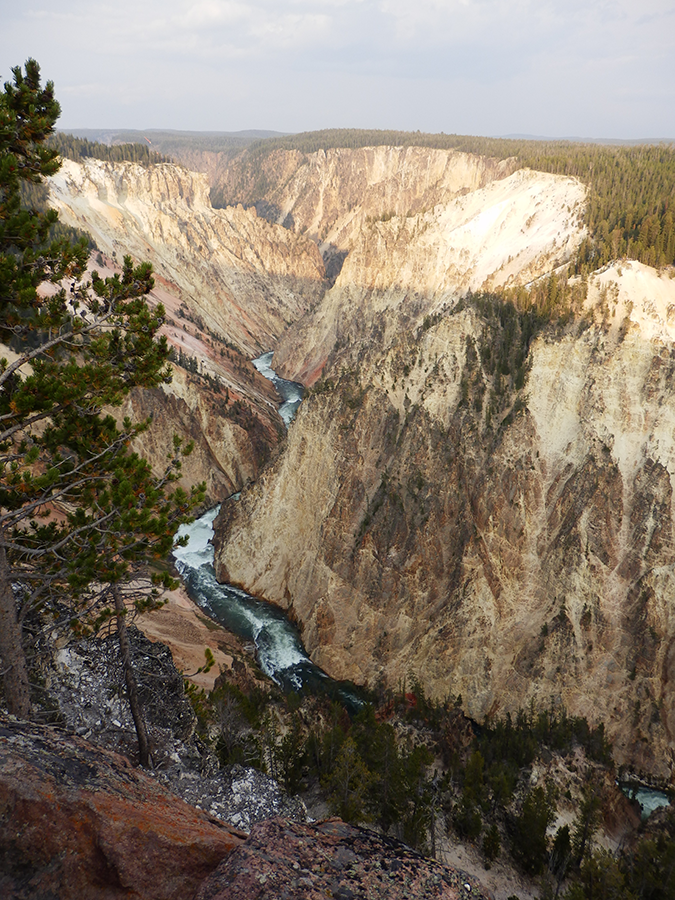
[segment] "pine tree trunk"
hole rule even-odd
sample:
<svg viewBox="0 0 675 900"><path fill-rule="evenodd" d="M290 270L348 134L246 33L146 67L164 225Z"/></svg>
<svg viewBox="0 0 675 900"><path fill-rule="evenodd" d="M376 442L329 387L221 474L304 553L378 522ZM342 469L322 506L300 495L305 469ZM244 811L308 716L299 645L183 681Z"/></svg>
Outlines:
<svg viewBox="0 0 675 900"><path fill-rule="evenodd" d="M140 765L146 768L150 767L150 749L148 732L143 710L138 693L138 687L132 665L130 645L126 623L125 610L123 599L117 585L113 585L113 592L117 623L117 631L127 691L127 695L136 731L138 741Z"/></svg>
<svg viewBox="0 0 675 900"><path fill-rule="evenodd" d="M31 705L28 674L25 655L21 638L21 627L18 620L15 600L12 588L5 547L0 547L0 656L3 673L4 688L8 711L20 719L29 719L31 715Z"/></svg>

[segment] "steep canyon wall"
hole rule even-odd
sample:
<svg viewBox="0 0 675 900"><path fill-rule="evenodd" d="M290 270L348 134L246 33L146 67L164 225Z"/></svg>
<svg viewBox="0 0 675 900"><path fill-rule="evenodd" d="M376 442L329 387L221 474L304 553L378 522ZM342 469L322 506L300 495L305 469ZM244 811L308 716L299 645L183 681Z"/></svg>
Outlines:
<svg viewBox="0 0 675 900"><path fill-rule="evenodd" d="M569 712L607 723L619 760L668 778L672 764L674 563L672 491L675 460L675 282L635 263L599 275L590 292L597 301L608 284L615 285L607 323L541 333L531 348L531 366L525 386L489 425L480 385L492 381L481 364L481 350L491 337L481 316L469 307L416 334L403 336L390 349L304 402L283 456L243 498L224 512L219 551L220 575L293 610L312 658L335 677L394 686L413 674L436 699L461 695L466 710L477 718L516 710L533 699L537 705L564 703Z"/></svg>
<svg viewBox="0 0 675 900"><path fill-rule="evenodd" d="M84 228L92 234L101 250L107 253L128 253L138 260L150 260L156 271L178 289L180 298L197 313L211 331L228 339L251 357L269 349L287 326L319 299L323 292L324 267L314 242L257 217L255 210L244 210L241 206L218 211L211 208L206 177L169 163L145 168L132 163L111 163L89 158L82 163L64 160L61 170L50 181L50 200L64 222Z"/></svg>
<svg viewBox="0 0 675 900"><path fill-rule="evenodd" d="M155 417L142 450L158 460L174 430L195 438L198 446L186 478L207 478L215 500L254 480L237 504L226 504L219 523L217 557L220 576L293 611L313 659L335 677L394 686L413 675L437 698L461 694L465 710L478 719L528 704L564 703L570 712L606 723L619 760L667 778L671 775L675 721L672 601L675 587L672 493L675 470L675 279L633 262L618 263L590 277L586 308L567 324L534 324L525 313L462 300L466 294L525 284L562 269L584 237L585 188L578 181L454 152L411 148L369 148L308 153L277 151L257 169L235 159L226 175L234 198L250 203L264 180L265 219L243 206L212 210L205 178L165 164L146 171L130 164L67 163L53 185L53 198L65 221L90 229L107 256L122 249L152 261L159 276L154 294L170 311L165 333L177 349L202 360L197 374L179 369L167 391L130 398L132 414ZM270 463L281 434L272 391L245 359L272 347L280 374L314 386L287 435L284 452Z"/></svg>
<svg viewBox="0 0 675 900"><path fill-rule="evenodd" d="M461 293L527 282L561 266L582 238L583 187L573 180L529 172L505 173L481 183L469 183L429 210L364 222L351 238L343 268L323 300L284 335L277 353L286 375L317 382L289 433L287 451L239 501L222 512L217 555L220 575L293 611L313 659L335 677L393 686L413 674L437 699L461 694L465 709L478 719L529 704L563 703L570 712L606 723L619 761L668 778L672 774L675 704L670 686L674 662L672 608L674 565L672 491L675 472L675 279L634 262L615 265L591 277L584 316L573 324L544 327L523 345L524 376L515 388L488 360L501 326L471 303L456 304Z"/></svg>

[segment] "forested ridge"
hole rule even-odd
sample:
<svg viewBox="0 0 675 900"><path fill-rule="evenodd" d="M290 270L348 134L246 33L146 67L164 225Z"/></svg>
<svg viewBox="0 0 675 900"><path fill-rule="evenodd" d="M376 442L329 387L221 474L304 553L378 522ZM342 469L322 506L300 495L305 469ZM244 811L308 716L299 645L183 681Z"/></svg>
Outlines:
<svg viewBox="0 0 675 900"><path fill-rule="evenodd" d="M519 163L532 169L576 177L590 187L586 220L592 239L581 247L576 271L587 271L600 267L612 259L628 257L656 267L675 263L675 146L610 147L585 144L579 145L537 144L528 155L524 150L518 157Z"/></svg>
<svg viewBox="0 0 675 900"><path fill-rule="evenodd" d="M489 718L481 727L463 715L461 696L438 704L428 699L416 678L394 690L373 691L357 712L324 695L283 694L274 686L248 681L244 688L221 675L210 695L191 687L190 694L199 721L198 730L203 740L212 742L223 766L240 765L262 768L282 783L288 792L310 800L320 795L333 813L352 823L367 824L434 857L445 839L473 845L488 869L499 860L526 875L542 900L560 896L565 900L669 900L675 896L675 824L670 813L662 816L657 826L637 833L613 855L601 848L601 833L616 814L617 782L629 776L615 767L602 723L593 729L583 717L569 716L563 708L521 710L514 716Z"/></svg>
<svg viewBox="0 0 675 900"><path fill-rule="evenodd" d="M49 137L48 146L57 150L60 156L78 162L87 157L91 157L106 161L115 162L131 161L146 166L171 161L170 157L161 154L151 149L148 145L140 143L125 143L113 145L109 145L61 132L56 132Z"/></svg>
<svg viewBox="0 0 675 900"><path fill-rule="evenodd" d="M655 267L675 264L675 144L638 145L633 146L519 139L508 139L412 132L343 129L331 129L254 142L246 152L253 168L262 171L264 159L277 150L296 150L304 154L335 148L355 149L372 146L426 147L434 149L455 150L503 159L513 158L518 166L577 178L589 187L589 200L585 217L590 237L581 248L574 267L576 272L583 274L602 266L612 259L628 257Z"/></svg>
<svg viewBox="0 0 675 900"><path fill-rule="evenodd" d="M576 146L620 148L651 146L637 141L633 146L627 143L586 143L560 139L505 138L412 131L366 129L324 129L315 131L284 135L252 141L248 149L250 154L265 154L279 150L298 150L303 153L308 153L335 148L355 149L374 146L427 147L434 149L453 149L465 152L502 158L515 157L528 154L533 148L546 148L559 147L563 149ZM668 146L668 142L659 142L655 146Z"/></svg>

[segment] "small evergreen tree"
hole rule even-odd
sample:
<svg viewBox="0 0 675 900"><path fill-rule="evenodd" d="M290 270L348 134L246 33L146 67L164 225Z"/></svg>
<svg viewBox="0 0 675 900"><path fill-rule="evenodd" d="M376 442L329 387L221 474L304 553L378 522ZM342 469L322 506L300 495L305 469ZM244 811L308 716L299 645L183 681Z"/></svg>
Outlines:
<svg viewBox="0 0 675 900"><path fill-rule="evenodd" d="M57 218L55 211L21 207L21 183L38 183L61 165L56 151L45 143L60 112L50 81L42 89L38 64L33 60L12 70L15 79L0 92L0 340L8 348L0 363L0 647L5 695L9 711L24 719L31 715L31 698L23 627L29 614L65 613L76 625L84 614L90 626L115 616L125 667L128 692L135 721L133 673L125 646L127 609L121 587L152 559L167 555L177 528L200 497L201 486L190 496L176 486L182 449L177 439L164 474L155 477L148 463L130 450L130 441L150 423L117 425L105 408L119 405L133 386L155 387L170 378L167 341L156 336L165 316L161 305L151 309L144 298L153 285L149 263L135 267L126 256L122 274L103 280L94 271L91 282L84 280L88 252L86 238L72 246L65 238L49 242L48 233ZM168 575L154 574L154 590L135 600L138 609L156 604L160 588L172 583ZM148 745L137 720L141 762L149 761Z"/></svg>
<svg viewBox="0 0 675 900"><path fill-rule="evenodd" d="M556 880L556 896L558 895L562 881L564 880L569 870L572 859L572 846L569 826L565 825L558 829L555 836L550 856L549 865L550 869Z"/></svg>
<svg viewBox="0 0 675 900"><path fill-rule="evenodd" d="M486 858L490 863L499 856L501 849L501 842L498 827L494 823L489 826L486 832L483 842L483 850Z"/></svg>
<svg viewBox="0 0 675 900"><path fill-rule="evenodd" d="M537 786L528 792L524 800L521 812L515 822L515 829L513 837L513 846L514 854L527 872L534 875L541 872L548 859L548 846L547 829L556 816L553 789Z"/></svg>
<svg viewBox="0 0 675 900"><path fill-rule="evenodd" d="M373 776L359 754L356 744L350 735L344 741L337 756L333 770L325 780L325 784L329 791L330 802L335 812L346 821L356 823L367 819L366 806L368 789L373 780Z"/></svg>
<svg viewBox="0 0 675 900"><path fill-rule="evenodd" d="M580 866L591 847L593 837L600 823L600 814L601 802L600 785L591 782L584 787L582 801L580 805L579 812L575 820L572 836L572 854L575 865Z"/></svg>

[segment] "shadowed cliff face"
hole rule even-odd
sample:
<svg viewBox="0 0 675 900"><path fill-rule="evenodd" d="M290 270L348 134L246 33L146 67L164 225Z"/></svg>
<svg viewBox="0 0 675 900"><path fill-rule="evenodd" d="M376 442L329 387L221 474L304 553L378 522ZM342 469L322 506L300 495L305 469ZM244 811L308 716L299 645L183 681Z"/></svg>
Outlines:
<svg viewBox="0 0 675 900"><path fill-rule="evenodd" d="M287 452L239 502L223 511L217 553L221 576L291 609L304 626L303 638L314 660L334 676L374 684L380 678L392 686L413 673L435 698L462 694L466 710L475 717L515 710L533 700L540 705L562 701L570 712L606 722L619 760L665 776L670 775L674 706L669 684L674 665L672 610L675 564L672 530L672 475L675 471L675 281L634 262L597 274L588 299L596 322L588 328L544 329L530 344L526 385L507 395L496 390L499 374L490 374L486 350L500 338L495 326L471 306L444 316L436 324L400 335L384 352L372 344L352 369L332 370L334 385L324 382L305 402L289 434Z"/></svg>
<svg viewBox="0 0 675 900"><path fill-rule="evenodd" d="M533 277L565 259L584 234L578 218L586 192L575 180L511 170L510 164L449 151L379 147L355 151L337 150L308 156L282 153L269 160L267 207L277 209L287 229L258 217L252 208L211 209L206 177L167 163L145 169L132 163L115 164L89 159L80 164L68 160L50 183L51 201L66 222L88 229L105 253L124 252L152 261L159 278L151 299L161 301L167 310L166 337L177 352L199 362L199 373L220 382L221 392L197 378L178 377L166 392L136 393L124 409L137 419L153 414L153 425L138 446L161 469L174 432L195 439L197 449L186 465L184 482L206 479L210 498L217 501L256 477L277 446L280 427L270 389L262 385L245 358L275 345L275 365L282 373L309 384L344 352L374 342L386 348L404 328L417 327L425 316L452 305L460 289ZM317 246L329 261L346 260L332 290L324 297L326 271ZM245 196L245 179L237 183Z"/></svg>
<svg viewBox="0 0 675 900"><path fill-rule="evenodd" d="M285 332L275 350L275 365L283 376L311 385L346 345L375 342L383 349L401 330L419 326L425 316L453 305L459 292L528 282L565 262L585 235L582 220L586 189L575 179L515 169L512 160L501 161L454 151L412 147L374 147L355 150L335 149L304 155L296 151L278 151L258 160L245 152L230 164L224 184L225 196L245 202L258 201L263 183L265 209L297 235L307 235L318 243L333 287L321 301Z"/></svg>
<svg viewBox="0 0 675 900"><path fill-rule="evenodd" d="M245 151L227 164L226 171L210 171L210 177L220 182L218 190L229 204L254 204L263 197L266 214L295 231L309 234L313 239L345 249L354 244L354 237L367 219L421 212L458 194L483 187L491 181L508 176L515 168L512 161L501 161L455 151L413 147L378 146L358 149L335 148L304 154L296 150L280 150L258 158Z"/></svg>
<svg viewBox="0 0 675 900"><path fill-rule="evenodd" d="M65 159L59 173L50 179L50 201L66 224L76 225L90 232L103 252L130 253L135 259L151 261L156 271L177 287L180 298L203 322L209 330L233 343L251 357L267 350L289 324L306 311L323 293L324 267L315 243L257 217L255 210L244 210L241 206L220 210L211 209L206 177L169 163L146 168L130 163L110 163L88 158L81 164Z"/></svg>
<svg viewBox="0 0 675 900"><path fill-rule="evenodd" d="M152 417L151 427L134 442L135 448L160 472L166 465L174 434L194 443L193 452L183 460L180 482L186 489L202 481L206 481L207 503L213 505L256 479L263 467L275 453L284 432L284 426L276 411L273 391L267 389L269 397L266 403L252 393L241 390L239 395L246 400L236 405L234 392L227 401L222 389L216 389L180 367L174 367L172 384L153 390L140 389L133 391L116 414L120 417L128 415L136 422Z"/></svg>
<svg viewBox="0 0 675 900"><path fill-rule="evenodd" d="M288 185L279 201L283 210L290 206L295 227L317 235L321 248L334 248L346 257L332 289L283 336L275 353L275 364L284 376L312 384L326 366L332 367L344 349L374 343L383 351L402 331L420 327L425 317L451 308L461 292L529 282L565 262L585 235L581 222L586 189L574 179L523 170L509 174L508 164L450 151L429 151L418 148L374 148L361 151L332 151L312 155Z"/></svg>
<svg viewBox="0 0 675 900"><path fill-rule="evenodd" d="M95 253L90 266L107 276L118 268L112 256L126 254L152 262L157 280L149 302L162 302L167 312L162 332L176 353L195 366L192 374L176 366L173 383L162 390L133 392L119 413L140 421L152 415L152 426L135 445L159 471L164 469L174 434L195 442L195 452L186 460L181 478L185 487L205 480L209 500L215 503L250 482L274 453L284 429L276 410L279 398L251 364L249 358L271 348L287 325L309 309L324 291L324 266L315 244L240 208L212 210L205 177L169 163L145 168L129 163L115 164L89 159L80 164L65 160L59 174L50 180L50 198L63 221L89 231L106 257Z"/></svg>

